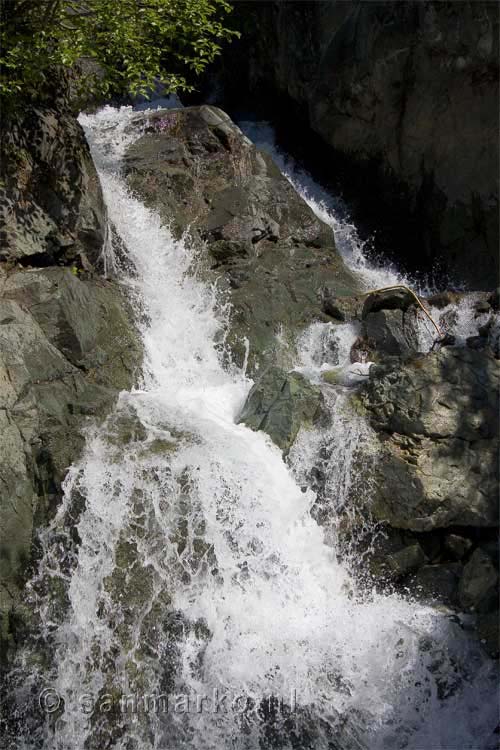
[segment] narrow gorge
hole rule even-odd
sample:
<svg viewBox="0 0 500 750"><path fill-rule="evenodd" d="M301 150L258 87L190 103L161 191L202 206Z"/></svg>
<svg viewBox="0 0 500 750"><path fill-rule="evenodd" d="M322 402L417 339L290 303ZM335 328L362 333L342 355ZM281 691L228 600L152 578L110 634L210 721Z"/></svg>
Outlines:
<svg viewBox="0 0 500 750"><path fill-rule="evenodd" d="M431 228L422 262L397 249L398 226L387 252L369 233L373 222L333 180L324 180L344 146L324 142L324 171L304 144L295 153L270 100L283 96L281 61L290 57L306 83L287 92L299 102L311 76L324 78L326 61L348 75L336 43L349 46L348 27L361 47L367 27L381 33L381 3L272 3L236 6L236 17L259 21L207 71L199 94L162 96L86 106L78 116L71 86L54 89L48 99L5 115L2 125L0 288L0 463L2 732L7 750L323 749L328 750L494 750L498 745L498 415L500 376L500 314L495 262L494 185L462 207L468 228L460 228L451 190L433 213L437 187L416 200ZM340 35L322 47L320 73L289 39L305 19L317 31L317 13ZM397 29L414 44L414 60L422 59L418 31ZM351 189L357 190L362 149L357 142ZM255 108L252 88L265 78L267 95ZM238 102L231 75L240 75L247 107ZM311 126L320 131L317 100L310 94ZM465 4L457 34L475 26ZM260 40L242 69L241 57L257 32ZM334 139L343 135L334 116L327 124ZM404 3L389 3L400 25ZM493 17L492 4L484 4L483 24ZM434 150L436 181L444 157ZM478 56L494 55L483 40ZM445 10L436 8L434 31ZM415 63L413 83L423 73Z"/></svg>

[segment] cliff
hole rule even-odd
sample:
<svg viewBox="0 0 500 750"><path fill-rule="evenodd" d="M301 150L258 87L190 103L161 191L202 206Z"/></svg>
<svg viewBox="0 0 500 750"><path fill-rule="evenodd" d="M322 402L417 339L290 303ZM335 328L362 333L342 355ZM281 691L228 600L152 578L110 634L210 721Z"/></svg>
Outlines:
<svg viewBox="0 0 500 750"><path fill-rule="evenodd" d="M322 158L325 171L345 170L344 183L356 181L356 191L363 194L373 216L385 212L398 230L395 253L402 260L411 253L414 267L430 267L437 262L456 281L465 281L472 288L487 288L498 275L498 3L489 2L374 2L329 0L325 2L284 2L238 3L235 9L244 35L228 51L210 83L216 83L215 101L275 115L288 106L288 129L294 129L294 118L301 118L326 144Z"/></svg>

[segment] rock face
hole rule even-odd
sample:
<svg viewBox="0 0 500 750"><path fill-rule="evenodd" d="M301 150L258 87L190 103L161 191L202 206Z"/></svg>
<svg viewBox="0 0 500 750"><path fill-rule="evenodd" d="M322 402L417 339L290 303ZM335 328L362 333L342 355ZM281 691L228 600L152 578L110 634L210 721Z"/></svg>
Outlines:
<svg viewBox="0 0 500 750"><path fill-rule="evenodd" d="M36 110L28 107L20 115L12 116L3 123L0 146L2 155L0 190L0 259L42 266L72 262L88 270L97 261L102 248L106 225L106 212L95 168L81 126L70 112L53 109Z"/></svg>
<svg viewBox="0 0 500 750"><path fill-rule="evenodd" d="M259 377L248 396L239 420L254 430L263 430L286 453L294 442L300 427L310 425L320 417L322 398L321 390L309 382L302 374L294 372L287 373L275 368L270 368Z"/></svg>
<svg viewBox="0 0 500 750"><path fill-rule="evenodd" d="M473 608L477 610L486 609L492 604L494 605L497 598L496 591L498 580L498 573L490 557L480 549L476 549L464 569L464 573L459 585L459 596L460 604L465 608Z"/></svg>
<svg viewBox="0 0 500 750"><path fill-rule="evenodd" d="M374 367L363 397L372 423L379 435L381 452L376 472L376 492L373 510L377 518L397 527L421 531L452 526L496 526L498 522L497 492L498 410L500 363L487 351L473 352L466 348L446 348L394 368Z"/></svg>
<svg viewBox="0 0 500 750"><path fill-rule="evenodd" d="M479 637L489 653L498 655L498 550L494 540L499 527L498 508L498 420L500 363L490 348L445 347L425 355L416 353L391 358L387 364L371 366L369 382L362 389L361 398L374 432L376 460L370 464L370 476L364 478L371 488L368 505L364 509L381 524L384 534L373 542L369 567L377 580L402 585L423 601L474 613Z"/></svg>
<svg viewBox="0 0 500 750"><path fill-rule="evenodd" d="M415 220L422 262L439 258L456 275L477 288L487 287L498 272L498 37L499 7L495 2L477 0L465 2L374 2L330 0L323 2L283 2L239 3L236 12L244 32L241 42L235 44L221 77L228 96L237 96L238 90L252 93L257 101L268 91L271 99L280 96L295 104L313 130L332 148L332 153L348 158L351 171L356 163L369 180L370 201L376 193L390 209L399 202Z"/></svg>
<svg viewBox="0 0 500 750"><path fill-rule="evenodd" d="M243 362L248 339L250 372L256 372L262 365L292 363L286 352L293 347L294 335L315 319L329 319L322 309L321 290L325 283L336 296L350 295L358 289L357 282L336 251L332 230L319 220L279 171L269 156L257 150L222 110L203 106L176 110L165 110L146 117L138 116L135 126L142 125L146 133L128 149L124 162L129 184L145 201L169 221L177 235L189 229L192 236L205 249L207 278L218 281L221 289L227 292L232 306L230 344L237 362Z"/></svg>
<svg viewBox="0 0 500 750"><path fill-rule="evenodd" d="M141 360L141 350L129 309L116 283L99 277L94 272L105 239L106 215L99 183L81 128L68 111L28 110L10 132L2 135L2 176L0 291L0 446L1 640L6 647L16 638L20 592L30 568L35 532L52 518L62 494L61 485L69 466L78 458L84 443L83 429L88 418L103 418L110 410L121 390L133 386Z"/></svg>

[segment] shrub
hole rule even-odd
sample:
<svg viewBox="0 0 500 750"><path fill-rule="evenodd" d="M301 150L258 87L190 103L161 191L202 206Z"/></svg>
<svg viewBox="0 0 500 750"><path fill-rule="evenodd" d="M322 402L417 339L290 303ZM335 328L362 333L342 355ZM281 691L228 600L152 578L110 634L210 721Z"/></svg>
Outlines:
<svg viewBox="0 0 500 750"><path fill-rule="evenodd" d="M0 31L0 95L4 102L29 97L35 98L57 70L75 71L82 62L92 63L85 65L86 75L77 77L80 86L90 96L107 97L126 94L146 94L157 82L161 82L167 91L192 90L191 76L199 73L219 54L221 42L237 34L223 25L224 17L232 8L226 0L1 0Z"/></svg>

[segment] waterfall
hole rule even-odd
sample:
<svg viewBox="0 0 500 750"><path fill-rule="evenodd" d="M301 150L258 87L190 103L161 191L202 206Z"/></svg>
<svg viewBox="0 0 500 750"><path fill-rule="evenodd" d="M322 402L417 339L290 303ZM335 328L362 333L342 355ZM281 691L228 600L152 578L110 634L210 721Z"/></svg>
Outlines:
<svg viewBox="0 0 500 750"><path fill-rule="evenodd" d="M234 422L252 383L240 369L222 367L220 347L228 317L224 299L197 275L198 260L187 238L175 240L160 218L129 193L119 170L124 148L139 135L131 108L107 109L82 119L100 175L111 222L124 246L128 263L112 262L134 305L144 347L143 380L133 392L122 393L113 414L102 425L89 428L84 456L68 473L63 504L43 539L44 556L30 588L33 604L40 607L43 641L51 663L38 663L28 644L12 677L19 705L36 691L51 691L58 710L46 712L41 725L27 721L17 746L70 750L74 748L200 749L315 748L488 748L495 719L492 667L453 617L395 595L383 595L358 584L351 561L335 550L335 535L317 524L314 509L318 494L309 478L320 446L325 447L323 499L339 511L355 486L356 442L369 437L362 419L349 412L347 389L331 390L329 406L335 417L327 427L301 434L287 462L267 437ZM343 365L352 331L345 327L333 347L326 344L324 328L306 333L297 367L315 376L324 364ZM65 606L60 609L40 594L55 589L64 591ZM76 521L77 541L71 540L68 527Z"/></svg>
<svg viewBox="0 0 500 750"><path fill-rule="evenodd" d="M355 226L350 218L347 207L340 197L332 195L315 181L313 177L288 154L284 153L277 145L274 128L267 121L242 121L238 123L243 132L261 149L270 154L282 172L317 216L333 230L337 248L348 266L357 273L358 278L367 290L398 284L404 284L409 281L402 273L386 262L383 266L370 261L367 242L361 239Z"/></svg>

